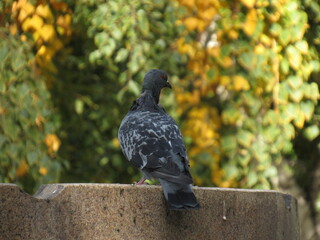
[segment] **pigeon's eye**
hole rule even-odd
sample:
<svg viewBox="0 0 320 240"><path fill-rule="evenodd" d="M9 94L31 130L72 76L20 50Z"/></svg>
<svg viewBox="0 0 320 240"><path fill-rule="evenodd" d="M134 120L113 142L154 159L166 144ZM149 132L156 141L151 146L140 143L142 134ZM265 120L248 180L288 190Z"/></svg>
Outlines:
<svg viewBox="0 0 320 240"><path fill-rule="evenodd" d="M160 74L160 78L166 81L167 81L167 76L162 74L161 76Z"/></svg>

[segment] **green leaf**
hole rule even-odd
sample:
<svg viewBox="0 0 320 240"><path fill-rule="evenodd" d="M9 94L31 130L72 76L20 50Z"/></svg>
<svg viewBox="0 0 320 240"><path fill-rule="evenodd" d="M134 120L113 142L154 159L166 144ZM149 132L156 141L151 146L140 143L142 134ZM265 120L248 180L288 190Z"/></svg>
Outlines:
<svg viewBox="0 0 320 240"><path fill-rule="evenodd" d="M213 79L215 75L216 74L214 69L209 69L211 70L208 70L206 74L208 79Z"/></svg>
<svg viewBox="0 0 320 240"><path fill-rule="evenodd" d="M115 62L123 62L127 58L129 53L127 49L123 48L121 48L117 53L116 57L115 58Z"/></svg>
<svg viewBox="0 0 320 240"><path fill-rule="evenodd" d="M273 23L271 26L270 31L271 34L275 37L279 36L282 31L282 29L281 25L277 23Z"/></svg>
<svg viewBox="0 0 320 240"><path fill-rule="evenodd" d="M276 167L274 166L269 166L264 172L264 176L267 177L268 177L272 178L277 176L278 172Z"/></svg>
<svg viewBox="0 0 320 240"><path fill-rule="evenodd" d="M20 130L16 122L11 118L10 118L7 117L2 119L2 124L3 130L6 136L7 135L12 141L16 141Z"/></svg>
<svg viewBox="0 0 320 240"><path fill-rule="evenodd" d="M300 103L300 108L305 117L306 120L309 121L311 119L314 112L315 107L314 103L313 103L310 101L305 101Z"/></svg>
<svg viewBox="0 0 320 240"><path fill-rule="evenodd" d="M279 121L279 117L277 113L273 110L268 110L264 117L263 118L263 125L267 126L270 125L277 123Z"/></svg>
<svg viewBox="0 0 320 240"><path fill-rule="evenodd" d="M310 61L310 65L312 66L313 71L317 72L320 71L320 62L317 60L312 60L314 61Z"/></svg>
<svg viewBox="0 0 320 240"><path fill-rule="evenodd" d="M96 50L90 53L89 55L89 59L90 63L94 64L95 62L101 58L102 54L102 52L98 49L96 49Z"/></svg>
<svg viewBox="0 0 320 240"><path fill-rule="evenodd" d="M266 141L270 143L273 143L280 134L281 132L280 133L280 128L278 126L272 125L263 129L263 135Z"/></svg>
<svg viewBox="0 0 320 240"><path fill-rule="evenodd" d="M308 54L308 43L304 40L300 40L302 41L299 41L295 43L295 47L303 54Z"/></svg>
<svg viewBox="0 0 320 240"><path fill-rule="evenodd" d="M17 72L17 71L21 70L26 63L26 60L24 54L23 55L22 51L18 51L18 53L12 56L11 57L11 64L13 71Z"/></svg>
<svg viewBox="0 0 320 240"><path fill-rule="evenodd" d="M292 42L298 41L302 39L306 30L306 26L309 26L306 23L308 22L302 22L301 20L301 22L291 27L290 29L292 36Z"/></svg>
<svg viewBox="0 0 320 240"><path fill-rule="evenodd" d="M5 93L6 91L6 83L5 85L6 80L2 81L0 81L0 93ZM2 78L1 80L3 80Z"/></svg>
<svg viewBox="0 0 320 240"><path fill-rule="evenodd" d="M108 43L109 35L105 32L99 32L101 33L97 33L94 38L95 45L99 48L107 44Z"/></svg>
<svg viewBox="0 0 320 240"><path fill-rule="evenodd" d="M310 98L315 101L319 99L320 95L319 94L319 89L317 83L313 82L311 83L310 84L310 88L311 94Z"/></svg>
<svg viewBox="0 0 320 240"><path fill-rule="evenodd" d="M83 113L84 106L84 102L80 99L76 99L75 102L75 109L76 113L80 115L81 114Z"/></svg>
<svg viewBox="0 0 320 240"><path fill-rule="evenodd" d="M242 167L247 167L249 165L250 161L251 157L250 159L250 154L241 155L239 154L235 157L237 158L237 162L239 162Z"/></svg>
<svg viewBox="0 0 320 240"><path fill-rule="evenodd" d="M284 29L280 32L279 39L279 40L282 45L282 46L286 46L289 43L291 35L289 30L285 29Z"/></svg>
<svg viewBox="0 0 320 240"><path fill-rule="evenodd" d="M292 124L288 123L289 124L286 124L282 127L284 128L283 132L286 138L289 139L293 139L295 136L295 130Z"/></svg>
<svg viewBox="0 0 320 240"><path fill-rule="evenodd" d="M118 41L122 41L121 40L123 36L123 32L117 27L116 27L112 29L111 34L114 39Z"/></svg>
<svg viewBox="0 0 320 240"><path fill-rule="evenodd" d="M239 170L236 166L232 164L227 164L229 165L224 166L224 171L225 169L226 176L228 179L233 178L237 178L235 177L239 176Z"/></svg>
<svg viewBox="0 0 320 240"><path fill-rule="evenodd" d="M303 96L303 91L300 89L294 89L296 90L291 90L289 94L290 98L296 103L298 103L302 100Z"/></svg>
<svg viewBox="0 0 320 240"><path fill-rule="evenodd" d="M289 62L290 66L295 70L298 70L302 61L302 58L300 52L293 46L291 45L286 48L286 52Z"/></svg>
<svg viewBox="0 0 320 240"><path fill-rule="evenodd" d="M8 56L9 50L9 48L3 44L0 49L0 65L1 69L4 67L5 61Z"/></svg>
<svg viewBox="0 0 320 240"><path fill-rule="evenodd" d="M254 69L256 64L256 60L253 52L249 52L241 54L239 58L238 59L240 65L246 69L250 70Z"/></svg>
<svg viewBox="0 0 320 240"><path fill-rule="evenodd" d="M132 59L127 65L127 66L133 75L135 73L139 70L139 66L138 61L137 59Z"/></svg>
<svg viewBox="0 0 320 240"><path fill-rule="evenodd" d="M2 147L7 140L6 136L1 134L0 135L0 149L2 149Z"/></svg>
<svg viewBox="0 0 320 240"><path fill-rule="evenodd" d="M254 139L254 135L250 132L245 130L240 130L237 135L237 140L239 144L247 148L249 147Z"/></svg>
<svg viewBox="0 0 320 240"><path fill-rule="evenodd" d="M288 102L289 93L290 89L287 83L285 82L281 82L279 88L279 93L278 98L279 104L287 104Z"/></svg>
<svg viewBox="0 0 320 240"><path fill-rule="evenodd" d="M138 20L138 27L140 31L143 35L143 36L147 36L148 35L150 31L150 27L148 19L144 10L143 9L139 9L141 10L138 10L137 14Z"/></svg>
<svg viewBox="0 0 320 240"><path fill-rule="evenodd" d="M285 105L284 108L282 119L287 119L288 123L289 122L294 119L299 115L300 111L299 105L294 103L288 103L286 107Z"/></svg>
<svg viewBox="0 0 320 240"><path fill-rule="evenodd" d="M29 164L29 166L34 165L32 164L36 164L36 163L39 159L39 155L37 151L31 151L27 153L27 160Z"/></svg>
<svg viewBox="0 0 320 240"><path fill-rule="evenodd" d="M244 118L243 124L243 128L246 129L250 130L252 132L256 132L257 130L257 125L255 119L251 118Z"/></svg>
<svg viewBox="0 0 320 240"><path fill-rule="evenodd" d="M251 187L255 185L258 181L259 177L258 179L258 176L255 171L251 170L250 170L247 177L248 181L247 182L248 186Z"/></svg>
<svg viewBox="0 0 320 240"><path fill-rule="evenodd" d="M306 138L310 141L314 140L316 138L320 135L320 131L318 126L316 125L312 125L310 126L305 129L303 133Z"/></svg>
<svg viewBox="0 0 320 240"><path fill-rule="evenodd" d="M104 46L100 48L101 51L104 56L109 57L113 54L116 47L116 42L113 38L109 38L108 41L107 45Z"/></svg>
<svg viewBox="0 0 320 240"><path fill-rule="evenodd" d="M303 80L300 76L292 75L290 76L289 76L287 80L289 84L293 89L297 89L303 84Z"/></svg>
<svg viewBox="0 0 320 240"><path fill-rule="evenodd" d="M139 95L140 91L140 89L138 83L132 80L131 79L128 83L128 87L129 91L130 91L137 96Z"/></svg>
<svg viewBox="0 0 320 240"><path fill-rule="evenodd" d="M222 151L226 152L226 153L231 151L235 149L237 146L237 144L236 140L234 136L226 135L228 136L223 136L221 139L221 145Z"/></svg>
<svg viewBox="0 0 320 240"><path fill-rule="evenodd" d="M280 69L282 73L286 75L287 73L288 75L289 71L290 68L288 60L285 58L283 58L280 62Z"/></svg>
<svg viewBox="0 0 320 240"><path fill-rule="evenodd" d="M226 109L222 112L222 119L225 124L229 124L234 125L242 116L241 112L235 108L231 107Z"/></svg>

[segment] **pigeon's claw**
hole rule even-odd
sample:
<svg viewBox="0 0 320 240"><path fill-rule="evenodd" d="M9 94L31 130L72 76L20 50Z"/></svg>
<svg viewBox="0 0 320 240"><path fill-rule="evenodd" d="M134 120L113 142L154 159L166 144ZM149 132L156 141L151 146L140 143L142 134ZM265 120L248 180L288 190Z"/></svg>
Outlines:
<svg viewBox="0 0 320 240"><path fill-rule="evenodd" d="M137 185L142 185L147 183L143 183L146 181L146 178L142 177L137 183L134 184Z"/></svg>

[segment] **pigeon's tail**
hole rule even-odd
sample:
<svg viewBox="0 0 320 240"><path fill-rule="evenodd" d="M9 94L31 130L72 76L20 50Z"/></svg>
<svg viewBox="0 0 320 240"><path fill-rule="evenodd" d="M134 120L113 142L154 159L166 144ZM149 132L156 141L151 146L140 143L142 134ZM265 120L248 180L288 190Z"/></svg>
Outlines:
<svg viewBox="0 0 320 240"><path fill-rule="evenodd" d="M159 179L161 184L163 188L164 195L168 205L169 210L181 210L192 209L196 209L200 208L200 206L192 190L191 185L192 184L180 184L169 182L165 180L161 179Z"/></svg>

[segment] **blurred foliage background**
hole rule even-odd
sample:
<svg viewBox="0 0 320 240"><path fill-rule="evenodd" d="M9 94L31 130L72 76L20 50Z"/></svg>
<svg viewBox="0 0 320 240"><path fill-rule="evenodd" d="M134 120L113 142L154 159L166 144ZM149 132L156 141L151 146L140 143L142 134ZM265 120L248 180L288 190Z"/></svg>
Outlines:
<svg viewBox="0 0 320 240"><path fill-rule="evenodd" d="M77 0L5 0L0 2L0 182L16 183L32 194L41 184L57 182L109 182L130 183L139 179L140 173L127 162L121 152L117 138L117 130L132 101L139 95L143 76L150 68L160 68L168 72L175 91L165 91L160 101L178 122L184 135L195 183L201 186L273 189L291 192L299 201L302 232L302 239L319 239L320 235L320 113L319 97L320 3L310 0L237 0L233 1L167 0Z"/></svg>

